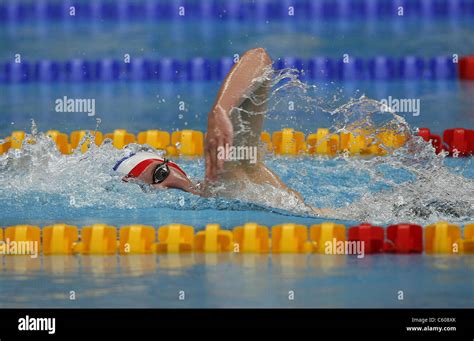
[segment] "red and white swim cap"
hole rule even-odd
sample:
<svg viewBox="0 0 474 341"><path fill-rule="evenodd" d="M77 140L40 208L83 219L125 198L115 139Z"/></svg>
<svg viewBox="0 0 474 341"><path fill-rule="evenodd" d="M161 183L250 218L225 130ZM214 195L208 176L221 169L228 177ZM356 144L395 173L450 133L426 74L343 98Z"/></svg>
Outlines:
<svg viewBox="0 0 474 341"><path fill-rule="evenodd" d="M118 172L125 176L134 177L138 177L152 162L156 161L163 162L165 159L153 153L149 152L138 152L123 158L117 162L113 168L113 170ZM187 174L175 163L171 161L168 161L168 166L177 170L182 174L187 177Z"/></svg>

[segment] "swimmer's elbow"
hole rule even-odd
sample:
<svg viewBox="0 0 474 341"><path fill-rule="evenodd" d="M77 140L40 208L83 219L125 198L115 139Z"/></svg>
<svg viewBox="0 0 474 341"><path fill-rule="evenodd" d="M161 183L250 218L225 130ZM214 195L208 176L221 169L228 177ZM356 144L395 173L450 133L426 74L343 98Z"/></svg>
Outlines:
<svg viewBox="0 0 474 341"><path fill-rule="evenodd" d="M245 54L247 54L258 57L258 58L265 66L273 64L272 63L272 61L270 57L265 49L260 47L261 48L255 48L247 51Z"/></svg>

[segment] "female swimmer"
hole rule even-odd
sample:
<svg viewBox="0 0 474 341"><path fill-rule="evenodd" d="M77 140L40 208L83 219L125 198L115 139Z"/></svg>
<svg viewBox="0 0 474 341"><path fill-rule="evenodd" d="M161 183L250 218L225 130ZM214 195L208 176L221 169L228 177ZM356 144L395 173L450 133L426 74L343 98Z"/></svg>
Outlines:
<svg viewBox="0 0 474 341"><path fill-rule="evenodd" d="M201 184L193 183L182 169L176 163L147 152L139 152L118 161L113 169L124 175L124 181L134 179L158 189L174 188L203 196L215 196L256 201L263 195L254 189L260 186L271 187L281 194L286 194L287 198L293 198L295 205L303 206L318 214L326 213L329 211L306 206L303 199L299 193L287 187L275 173L265 166L261 159L261 154L258 147L268 96L272 61L263 48L256 48L246 52L229 72L220 88L215 102L208 116L207 133L205 137L205 181ZM255 154L257 158L237 159L229 159L227 151L232 147L247 152L246 156Z"/></svg>

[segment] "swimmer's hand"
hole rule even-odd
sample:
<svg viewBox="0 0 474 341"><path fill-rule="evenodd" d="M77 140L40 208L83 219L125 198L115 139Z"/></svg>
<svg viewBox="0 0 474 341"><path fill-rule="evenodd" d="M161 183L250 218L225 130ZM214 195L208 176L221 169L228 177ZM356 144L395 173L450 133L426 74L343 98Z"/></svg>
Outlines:
<svg viewBox="0 0 474 341"><path fill-rule="evenodd" d="M219 151L231 146L233 139L233 127L228 113L217 106L213 110L208 116L208 125L205 140L205 151L206 173L206 181L215 181L218 174L224 172L224 158L219 157Z"/></svg>

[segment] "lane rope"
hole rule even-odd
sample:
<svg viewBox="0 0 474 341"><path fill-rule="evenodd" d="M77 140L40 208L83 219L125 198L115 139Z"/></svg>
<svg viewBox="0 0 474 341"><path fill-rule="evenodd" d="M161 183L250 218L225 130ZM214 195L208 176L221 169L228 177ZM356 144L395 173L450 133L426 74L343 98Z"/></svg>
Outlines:
<svg viewBox="0 0 474 341"><path fill-rule="evenodd" d="M124 82L147 81L178 82L200 82L222 80L232 67L235 60L229 57L217 59L211 59L200 57L196 57L189 60L182 60L171 58L152 59L144 58L132 58L126 62L122 60L108 58L97 60L74 59L65 61L44 60L30 61L23 58L19 61L5 61L0 64L0 81L6 84L32 82L43 82L47 83L64 82ZM285 57L277 58L274 65L275 69L292 68L301 71L300 78L304 80L324 81L337 80L343 81L366 80L379 80L383 81L400 80L412 81L417 80L474 80L474 56L453 56L436 56L428 58L413 56L406 56L399 58L384 56L377 56L370 58L360 58L356 56L350 56L346 58L315 57L306 59L294 57Z"/></svg>
<svg viewBox="0 0 474 341"><path fill-rule="evenodd" d="M270 229L266 226L251 222L228 230L215 223L207 224L205 229L196 232L193 226L180 224L167 224L156 229L152 226L144 225L130 225L119 228L104 224L95 224L83 227L79 230L77 226L62 224L56 224L42 227L31 225L17 225L0 229L0 254L5 255L28 254L40 250L46 255L61 254L66 255L81 254L85 255L94 254L148 254L201 252L206 253L271 253L275 254L290 253L314 253L332 255L359 255L384 253L405 254L474 254L474 224L465 224L462 234L460 225L440 222L423 227L416 224L394 224L385 228L366 223L349 227L346 232L346 225L327 222L308 226L291 223L286 223L274 226Z"/></svg>
<svg viewBox="0 0 474 341"><path fill-rule="evenodd" d="M264 131L260 137L261 148L263 152L286 156L321 155L330 157L339 156L384 156L403 146L410 137L394 131L388 130L372 131L365 129L355 129L351 132L341 133L332 133L328 128L320 128L306 136L303 132L288 128L271 133ZM106 133L82 130L71 132L69 135L55 130L50 130L45 133L55 142L58 149L62 154L71 154L75 152L86 152L92 139L97 146L101 145L105 139L110 139L114 147L121 149L132 143L148 145L158 150L164 151L167 157L201 157L204 153L204 132L193 130L184 130L171 132L156 130L149 130L140 132L136 135L124 129L117 129L111 133ZM462 128L445 129L442 136L434 134L427 128L419 128L418 135L431 144L438 154L443 152L452 157L466 157L474 155L474 130ZM20 149L26 144L35 143L34 138L22 131L15 131L0 141L0 155L5 153L12 149Z"/></svg>
<svg viewBox="0 0 474 341"><path fill-rule="evenodd" d="M348 20L361 19L381 19L405 17L414 18L430 18L428 19L467 17L474 15L474 2L470 0L315 0L261 0L254 2L239 0L219 0L181 1L159 0L97 0L90 2L67 0L53 1L49 0L35 1L19 1L10 1L0 4L0 21L5 22L22 22L32 20L55 21L81 19L86 20L164 20L203 19L251 21L256 20L300 20L323 19L330 20L340 18Z"/></svg>

